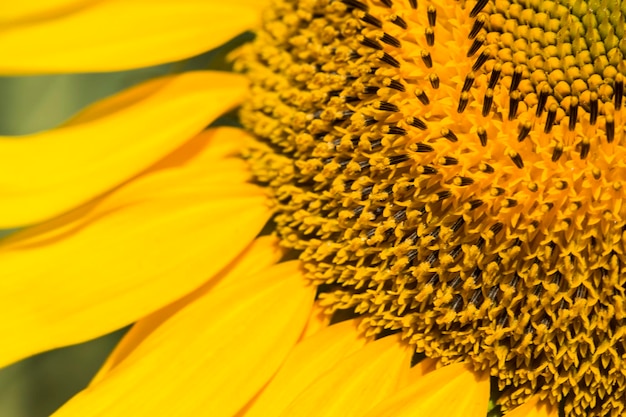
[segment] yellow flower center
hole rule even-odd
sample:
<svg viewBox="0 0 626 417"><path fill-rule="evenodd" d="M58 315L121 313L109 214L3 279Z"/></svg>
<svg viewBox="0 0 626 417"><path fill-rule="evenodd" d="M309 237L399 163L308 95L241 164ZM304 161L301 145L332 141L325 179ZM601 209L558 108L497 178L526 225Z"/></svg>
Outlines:
<svg viewBox="0 0 626 417"><path fill-rule="evenodd" d="M241 114L244 125L262 139L249 153L256 179L267 184L275 196L277 230L284 244L299 251L330 312L348 308L363 316L368 335L396 329L419 351L448 363L466 359L495 376L502 392L500 402L506 411L535 393L556 403L563 400L566 413L573 416L622 415L626 385L626 306L625 302L626 228L626 152L624 95L626 2L599 0L480 0L476 1L372 0L276 0L255 42L241 51L237 66L252 79L252 93Z"/></svg>

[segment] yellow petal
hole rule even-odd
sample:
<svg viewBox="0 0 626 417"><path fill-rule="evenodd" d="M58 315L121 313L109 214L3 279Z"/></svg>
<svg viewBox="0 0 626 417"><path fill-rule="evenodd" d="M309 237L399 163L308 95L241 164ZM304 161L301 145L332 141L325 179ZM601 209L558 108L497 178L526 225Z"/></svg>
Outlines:
<svg viewBox="0 0 626 417"><path fill-rule="evenodd" d="M346 321L326 328L298 343L277 374L255 400L243 416L249 417L279 416L297 396L316 379L336 366L344 359L358 350L365 344L365 339L360 336L354 321Z"/></svg>
<svg viewBox="0 0 626 417"><path fill-rule="evenodd" d="M301 336L301 341L313 335L326 328L330 325L331 316L325 313L326 308L320 305L319 301L316 301L312 309L306 328Z"/></svg>
<svg viewBox="0 0 626 417"><path fill-rule="evenodd" d="M76 396L56 413L53 417L132 416L193 416L230 417L246 404L267 381L285 359L304 327L314 296L314 288L308 286L297 261L275 265L261 273L218 287L181 310L156 330L104 379Z"/></svg>
<svg viewBox="0 0 626 417"><path fill-rule="evenodd" d="M8 24L12 22L29 19L33 19L42 18L48 16L53 16L56 14L67 13L84 6L89 0L30 0L26 2L6 2L2 4L2 8L0 12L0 24Z"/></svg>
<svg viewBox="0 0 626 417"><path fill-rule="evenodd" d="M0 228L11 228L45 220L87 201L128 179L178 147L222 113L236 105L245 93L246 83L241 77L231 74L205 71L188 73L150 82L97 104L68 125L47 132L16 138L0 138Z"/></svg>
<svg viewBox="0 0 626 417"><path fill-rule="evenodd" d="M227 159L209 164L199 156L182 166L153 172L139 178L107 196L54 220L21 232L5 240L0 247L0 305L0 333L11 342L0 348L0 366L40 351L87 340L131 323L191 292L227 265L252 241L271 215L263 189L247 183L244 161Z"/></svg>
<svg viewBox="0 0 626 417"><path fill-rule="evenodd" d="M365 417L408 417L437 415L449 417L486 417L490 392L489 378L485 376L479 377L469 370L465 364L460 363L447 366L428 373L417 381L384 400L368 413Z"/></svg>
<svg viewBox="0 0 626 417"><path fill-rule="evenodd" d="M8 11L0 10L0 49L2 56L0 63L0 74L13 74L83 72L124 70L175 61L194 56L223 44L237 35L255 26L259 20L259 6L248 0L233 0L226 5L220 0L117 0L83 1L61 0L53 1L39 0L34 5L8 6Z"/></svg>
<svg viewBox="0 0 626 417"><path fill-rule="evenodd" d="M510 411L505 415L508 417L558 417L559 413L557 408L543 401L540 401L538 396L534 395L529 401L518 407Z"/></svg>
<svg viewBox="0 0 626 417"><path fill-rule="evenodd" d="M437 366L438 360L431 358L425 358L418 363L414 366L404 371L400 376L398 385L398 389L402 389L409 385L414 383L421 379L425 375L435 370Z"/></svg>
<svg viewBox="0 0 626 417"><path fill-rule="evenodd" d="M346 417L359 416L395 391L399 375L404 367L409 367L411 351L394 336L390 336L370 343L352 355L342 361L330 371L322 375L308 387L279 415L283 417L335 417L339 416Z"/></svg>
<svg viewBox="0 0 626 417"><path fill-rule="evenodd" d="M124 336L91 382L93 384L98 382L120 363L144 340L156 329L168 319L184 307L205 294L217 284L222 285L231 281L239 279L249 274L254 274L267 268L278 261L283 254L276 237L265 236L257 239L251 244L223 270L211 278L202 286L193 292L163 308L138 321Z"/></svg>

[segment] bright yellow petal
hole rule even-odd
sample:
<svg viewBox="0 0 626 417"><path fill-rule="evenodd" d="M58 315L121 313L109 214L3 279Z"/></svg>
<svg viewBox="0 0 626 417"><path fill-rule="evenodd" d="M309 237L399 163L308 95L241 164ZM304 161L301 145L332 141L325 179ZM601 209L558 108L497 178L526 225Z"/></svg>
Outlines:
<svg viewBox="0 0 626 417"><path fill-rule="evenodd" d="M201 154L183 166L157 171L139 178L109 195L66 215L8 238L0 247L0 315L0 333L11 342L0 348L0 366L40 351L87 340L131 323L191 292L231 262L254 238L271 215L263 189L247 183L246 163L238 159L225 159L208 164Z"/></svg>
<svg viewBox="0 0 626 417"><path fill-rule="evenodd" d="M410 363L411 351L394 336L390 336L370 343L352 355L342 361L330 371L322 375L308 387L279 415L283 417L335 417L339 416L344 417L360 416L380 401L390 395L395 391L398 382L398 378L404 368L408 368Z"/></svg>
<svg viewBox="0 0 626 417"><path fill-rule="evenodd" d="M469 370L466 364L460 363L447 366L428 373L417 381L386 399L365 415L368 417L400 417L433 416L437 415L449 417L485 417L487 413L490 390L489 380L488 376L479 377Z"/></svg>
<svg viewBox="0 0 626 417"><path fill-rule="evenodd" d="M201 287L184 297L138 321L124 336L91 382L92 385L98 382L120 363L144 340L156 329L167 320L184 307L205 294L217 284L221 285L261 271L269 267L278 261L283 254L276 237L267 236L256 240L226 268L212 278Z"/></svg>
<svg viewBox="0 0 626 417"><path fill-rule="evenodd" d="M134 416L193 416L230 417L246 404L276 371L296 342L306 322L316 289L306 284L299 262L294 261L273 266L261 273L220 286L181 310L156 330L104 379L76 396L53 417Z"/></svg>
<svg viewBox="0 0 626 417"><path fill-rule="evenodd" d="M330 323L331 316L325 313L325 307L321 306L319 302L316 301L311 311L311 315L308 320L306 328L301 336L301 341L311 336L328 327Z"/></svg>
<svg viewBox="0 0 626 417"><path fill-rule="evenodd" d="M0 24L6 25L12 22L23 21L29 19L40 19L48 16L52 16L73 11L83 6L91 0L31 0L24 2L15 2L11 1L3 2L0 11Z"/></svg>
<svg viewBox="0 0 626 417"><path fill-rule="evenodd" d="M52 1L40 0L31 6L8 6L8 11L0 10L0 49L2 56L0 67L0 74L20 74L107 71L124 70L175 61L194 56L223 44L237 35L257 25L259 18L259 7L248 0L232 0L226 5L220 0L150 0Z"/></svg>
<svg viewBox="0 0 626 417"><path fill-rule="evenodd" d="M414 366L406 370L400 376L398 385L398 389L402 389L409 385L414 383L421 379L425 375L435 370L437 366L438 360L431 358L425 358L418 363Z"/></svg>
<svg viewBox="0 0 626 417"><path fill-rule="evenodd" d="M10 228L42 221L57 215L89 200L135 175L179 146L221 114L238 103L245 93L246 83L244 79L233 74L209 72L188 73L150 82L97 104L66 126L47 132L16 138L0 138L0 228Z"/></svg>
<svg viewBox="0 0 626 417"><path fill-rule="evenodd" d="M529 401L507 413L505 417L558 417L559 413L557 408L545 402L540 401L538 396L534 395Z"/></svg>
<svg viewBox="0 0 626 417"><path fill-rule="evenodd" d="M279 416L301 392L319 377L336 366L344 359L358 350L365 344L365 339L360 336L354 321L347 321L326 328L300 342L293 350L277 374L254 402L243 416L248 417L256 417Z"/></svg>

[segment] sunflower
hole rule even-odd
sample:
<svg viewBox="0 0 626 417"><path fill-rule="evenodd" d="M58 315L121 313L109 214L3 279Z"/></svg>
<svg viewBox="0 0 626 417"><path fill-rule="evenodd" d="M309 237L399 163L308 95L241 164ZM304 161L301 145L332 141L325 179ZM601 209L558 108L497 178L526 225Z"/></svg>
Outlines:
<svg viewBox="0 0 626 417"><path fill-rule="evenodd" d="M268 416L496 416L620 416L625 409L626 367L624 269L626 228L623 106L626 2L592 0L430 0L275 0L269 3L234 0L226 6L210 0L100 0L47 0L3 9L0 43L2 74L21 74L123 70L188 58L216 47L244 31L253 30L256 38L230 54L236 72L195 71L154 79L92 105L55 130L0 142L4 228L24 228L0 242L5 343L0 351L0 366L51 348L81 342L134 323L90 385L56 412L55 417L151 415ZM210 126L217 117L237 107L242 128Z"/></svg>

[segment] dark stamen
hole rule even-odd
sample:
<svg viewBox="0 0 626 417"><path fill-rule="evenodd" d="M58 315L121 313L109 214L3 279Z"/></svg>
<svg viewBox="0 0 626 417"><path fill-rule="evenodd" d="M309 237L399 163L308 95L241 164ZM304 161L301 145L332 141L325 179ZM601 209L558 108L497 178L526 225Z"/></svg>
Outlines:
<svg viewBox="0 0 626 417"><path fill-rule="evenodd" d="M361 3L360 1L354 0L341 0L343 3L350 7L356 8L362 10L366 12L370 9L369 8L366 4Z"/></svg>
<svg viewBox="0 0 626 417"><path fill-rule="evenodd" d="M384 101L380 101L377 106L379 110L393 112L398 112L399 110L398 106L394 104Z"/></svg>
<svg viewBox="0 0 626 417"><path fill-rule="evenodd" d="M462 93L463 92L469 91L472 87L475 80L475 74L472 72L466 75L462 89Z"/></svg>
<svg viewBox="0 0 626 417"><path fill-rule="evenodd" d="M436 9L433 5L429 5L431 6L428 6L427 13L429 24L429 26L434 27L435 27L436 23Z"/></svg>
<svg viewBox="0 0 626 417"><path fill-rule="evenodd" d="M486 146L487 142L487 133L485 128L481 126L482 127L478 127L477 132L480 142L483 147Z"/></svg>
<svg viewBox="0 0 626 417"><path fill-rule="evenodd" d="M456 142L458 141L458 137L454 134L454 132L447 128L442 128L440 132L442 136L443 137L447 139L451 142Z"/></svg>
<svg viewBox="0 0 626 417"><path fill-rule="evenodd" d="M460 97L459 102L457 109L457 113L462 113L465 109L469 101L470 96L468 92L462 92Z"/></svg>
<svg viewBox="0 0 626 417"><path fill-rule="evenodd" d="M395 47L401 47L401 42L396 38L386 33L384 33L384 34L380 39L382 42Z"/></svg>
<svg viewBox="0 0 626 417"><path fill-rule="evenodd" d="M496 85L499 80L501 73L501 67L502 67L500 63L496 63L494 66L490 76L490 79L488 85L488 89L493 89Z"/></svg>
<svg viewBox="0 0 626 417"><path fill-rule="evenodd" d="M478 34L483 27L486 21L485 17L481 15L476 18L474 22L471 30L469 35L467 36L471 39L474 39Z"/></svg>
<svg viewBox="0 0 626 417"><path fill-rule="evenodd" d="M485 117L489 115L493 102L493 98L494 94L492 89L488 88L485 93L483 101L482 112L482 116Z"/></svg>
<svg viewBox="0 0 626 417"><path fill-rule="evenodd" d="M429 27L425 29L425 35L426 41L428 46L433 46L435 41L435 37L434 30L431 28Z"/></svg>
<svg viewBox="0 0 626 417"><path fill-rule="evenodd" d="M532 126L531 122L527 121L520 126L520 130L517 138L519 142L521 142L526 138L527 138L532 127Z"/></svg>
<svg viewBox="0 0 626 417"><path fill-rule="evenodd" d="M470 13L470 17L474 18L475 17L481 12L483 8L487 5L488 1L489 0L478 0L476 4L472 9Z"/></svg>
<svg viewBox="0 0 626 417"><path fill-rule="evenodd" d="M416 89L414 93L415 93L415 95L424 105L428 105L430 102L428 97L424 91L420 89Z"/></svg>
<svg viewBox="0 0 626 417"><path fill-rule="evenodd" d="M483 45L485 41L486 40L484 36L480 36L475 39L474 40L467 53L466 56L469 57L473 56Z"/></svg>
<svg viewBox="0 0 626 417"><path fill-rule="evenodd" d="M377 18L368 13L366 13L362 18L361 16L361 20L378 28L382 28L382 22Z"/></svg>
<svg viewBox="0 0 626 417"><path fill-rule="evenodd" d="M381 58L378 58L382 61L396 68L398 68L400 67L400 63L393 57L387 53L385 51L382 56Z"/></svg>
<svg viewBox="0 0 626 417"><path fill-rule="evenodd" d="M408 27L406 21L399 16L395 16L391 22L400 27L403 29L407 29Z"/></svg>

